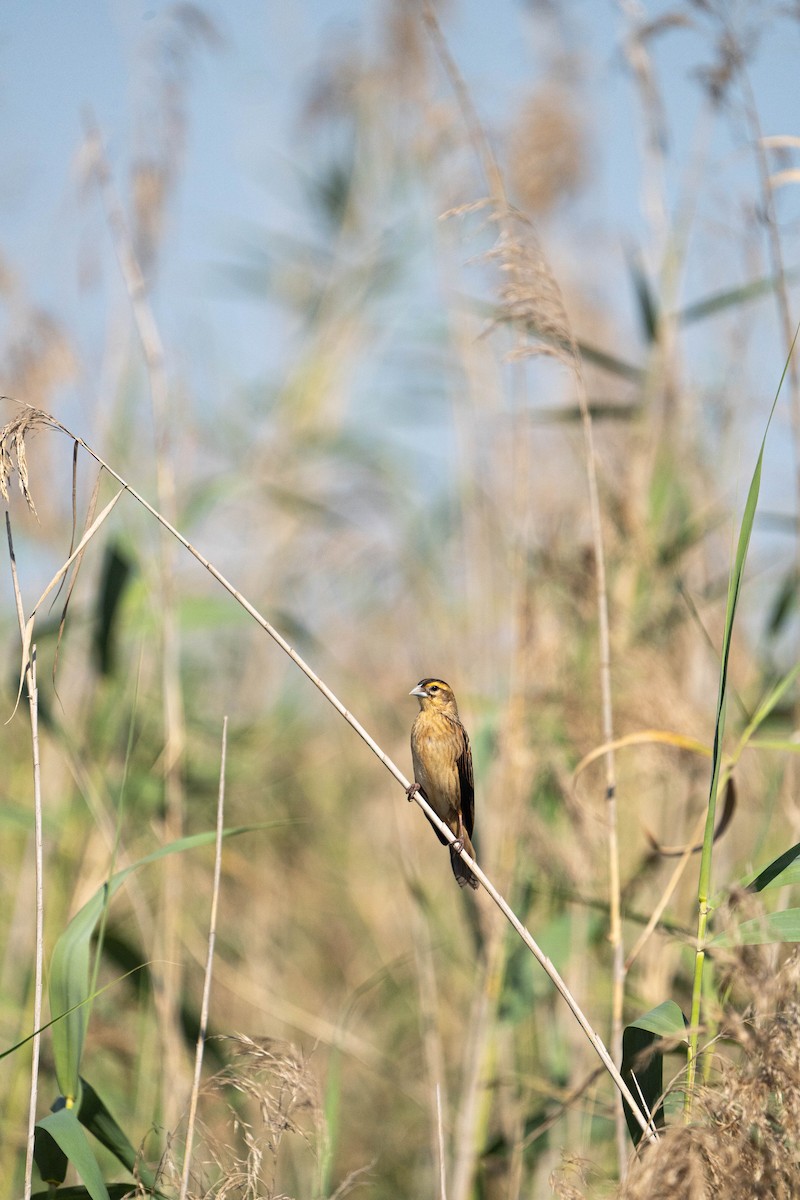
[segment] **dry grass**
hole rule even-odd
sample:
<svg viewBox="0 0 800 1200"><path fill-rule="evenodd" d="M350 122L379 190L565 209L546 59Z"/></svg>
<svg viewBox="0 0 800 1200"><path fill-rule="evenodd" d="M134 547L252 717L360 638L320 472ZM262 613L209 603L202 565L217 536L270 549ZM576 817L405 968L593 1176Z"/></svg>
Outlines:
<svg viewBox="0 0 800 1200"><path fill-rule="evenodd" d="M787 1200L797 1194L797 1175L800 1158L800 1005L798 1001L800 957L793 953L778 971L774 966L775 954L762 952L734 955L726 966L735 982L736 1005L727 1006L716 1014L720 1027L708 1083L698 1089L693 1119L689 1125L677 1119L662 1135L657 1145L641 1149L633 1162L625 1185L612 1193L621 1200L662 1200L677 1196L706 1200L722 1196L734 1200L771 1197ZM596 1173L589 1161L570 1161L567 1156L552 1178L554 1193L561 1200L582 1200L595 1195ZM682 1087L682 1074L671 1086Z"/></svg>
<svg viewBox="0 0 800 1200"><path fill-rule="evenodd" d="M195 1200L213 1195L221 1200L289 1200L289 1196L277 1186L278 1164L284 1141L295 1143L291 1158L304 1162L306 1194L317 1193L326 1151L325 1122L316 1077L302 1052L290 1044L230 1035L224 1039L223 1055L231 1061L207 1081L199 1097L197 1137L187 1195ZM169 1152L160 1165L161 1186L177 1186L181 1173L180 1145L172 1137Z"/></svg>
<svg viewBox="0 0 800 1200"><path fill-rule="evenodd" d="M673 1125L655 1148L642 1151L625 1187L618 1194L621 1200L662 1200L680 1195L705 1200L723 1196L732 1200L789 1200L796 1195L800 1155L800 959L794 954L776 974L764 954L756 964L740 960L735 965L738 993L750 993L750 1003L740 1012L727 1013L721 1036L725 1046L715 1058L714 1083L699 1090L693 1123Z"/></svg>

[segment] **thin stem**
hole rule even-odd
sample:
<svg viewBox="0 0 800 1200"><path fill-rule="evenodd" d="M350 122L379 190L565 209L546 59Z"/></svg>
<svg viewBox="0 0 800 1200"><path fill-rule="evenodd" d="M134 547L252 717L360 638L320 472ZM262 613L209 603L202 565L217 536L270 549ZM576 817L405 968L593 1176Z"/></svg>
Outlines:
<svg viewBox="0 0 800 1200"><path fill-rule="evenodd" d="M216 932L218 902L220 886L223 836L224 828L224 806L228 719L226 715L223 724L216 831L215 856L207 956L199 1028L196 1047L194 1075L190 1101L180 1193L180 1200L186 1200L188 1186L205 1042L206 1041Z"/></svg>
<svg viewBox="0 0 800 1200"><path fill-rule="evenodd" d="M671 876L640 935L628 954L625 964L625 968L628 972L636 960L658 924L686 868L694 853L696 839L702 831L706 818L706 813L701 813L696 825L692 830L685 849L675 866Z"/></svg>
<svg viewBox="0 0 800 1200"><path fill-rule="evenodd" d="M424 908L412 897L411 917L419 993L420 1023L429 1083L432 1095L432 1107L436 1115L435 1126L431 1129L432 1145L432 1157L440 1183L440 1196L444 1199L447 1168L447 1157L444 1136L446 1098L443 1094L443 1083L445 1076L442 1040L437 1023L438 1000L434 959L429 922Z"/></svg>
<svg viewBox="0 0 800 1200"><path fill-rule="evenodd" d="M32 1040L31 1090L26 1156L25 1200L30 1200L32 1181L32 1163L38 1092L38 1075L41 1039L38 1031L41 1024L43 989L43 860L42 807L38 723L38 692L36 680L36 644L31 649L28 668L26 672L31 728L35 827L35 966L33 1022L36 1032Z"/></svg>
<svg viewBox="0 0 800 1200"><path fill-rule="evenodd" d="M485 1116L482 1103L486 1095L486 1078L491 1072L490 1060L495 1013L504 967L504 939L502 927L496 924L490 930L480 972L476 972L476 984L469 1020L467 1044L462 1054L463 1068L460 1109L455 1134L455 1150L452 1177L452 1200L468 1200L473 1193L472 1185L481 1148L485 1141L485 1131L482 1127Z"/></svg>
<svg viewBox="0 0 800 1200"><path fill-rule="evenodd" d="M610 907L609 940L612 951L612 998L611 1051L616 1062L622 1062L623 1017L626 968L621 918L621 897L615 755L613 747L614 735L609 615L605 555L592 420L582 371L578 362L577 395L580 408L585 448L592 534L595 557L595 570L600 668L601 717L603 740L608 747L605 756L608 882ZM627 1134L621 1101L615 1108L615 1124L619 1175L624 1178L627 1159Z"/></svg>
<svg viewBox="0 0 800 1200"><path fill-rule="evenodd" d="M436 1110L436 1128L438 1152L439 1182L439 1194L440 1200L447 1200L446 1177L446 1156L444 1138L443 1117L441 1097L441 1086L438 1081L435 1086Z"/></svg>
<svg viewBox="0 0 800 1200"><path fill-rule="evenodd" d="M698 918L690 1024L690 1032L687 1056L687 1082L684 1108L687 1120L691 1113L696 1072L700 1027L704 962L705 958L704 948L708 925L714 833L721 764L721 741L724 728L727 703L726 687L728 658L730 646L729 638L723 652L715 732L712 774L701 855L698 883ZM731 607L731 601L729 596L729 612Z"/></svg>
<svg viewBox="0 0 800 1200"><path fill-rule="evenodd" d="M24 1186L24 1200L30 1200L32 1190L33 1156L38 1095L38 1079L41 1039L43 985L43 858L42 807L38 720L38 692L36 678L36 643L30 646L25 668L25 678L30 712L34 803L35 887L35 961L31 1080ZM6 525L15 602L21 637L24 641L25 622L24 611L19 584L9 515L6 510Z"/></svg>
<svg viewBox="0 0 800 1200"><path fill-rule="evenodd" d="M176 512L176 492L171 453L169 393L164 345L149 297L149 285L139 263L98 129L87 119L87 134L92 166L106 214L106 219L144 356L151 403L155 450L156 495L159 509L172 519ZM164 838L168 841L178 840L183 834L184 792L182 766L186 738L184 709L180 678L180 640L176 613L172 543L159 538L157 575L160 596L161 664L164 740L163 766L165 799ZM181 909L182 865L177 857L165 870L162 912L163 962L163 986L157 990L163 1017L165 1062L162 1076L164 1119L171 1125L176 1080L181 1068L181 1039L178 1032L181 979L178 918Z"/></svg>

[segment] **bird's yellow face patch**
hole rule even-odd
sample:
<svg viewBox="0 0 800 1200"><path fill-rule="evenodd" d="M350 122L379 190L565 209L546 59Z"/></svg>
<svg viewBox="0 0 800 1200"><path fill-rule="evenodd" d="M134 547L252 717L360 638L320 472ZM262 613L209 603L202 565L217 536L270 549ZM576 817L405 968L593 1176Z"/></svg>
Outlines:
<svg viewBox="0 0 800 1200"><path fill-rule="evenodd" d="M438 679L429 678L422 681L419 686L424 687L426 691L429 695L434 695L438 692L444 692L452 694L452 690L446 682Z"/></svg>
<svg viewBox="0 0 800 1200"><path fill-rule="evenodd" d="M420 681L410 694L418 697L422 709L448 709L455 705L454 693L446 682L437 678L429 677Z"/></svg>

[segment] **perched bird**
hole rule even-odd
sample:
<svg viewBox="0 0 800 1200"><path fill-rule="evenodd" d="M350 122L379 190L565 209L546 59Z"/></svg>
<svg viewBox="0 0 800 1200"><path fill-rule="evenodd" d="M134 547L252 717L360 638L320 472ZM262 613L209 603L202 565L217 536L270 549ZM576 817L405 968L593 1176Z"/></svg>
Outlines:
<svg viewBox="0 0 800 1200"><path fill-rule="evenodd" d="M474 787L472 757L468 736L459 716L455 696L449 685L440 679L424 678L409 694L419 698L420 711L411 730L411 746L415 782L409 788L409 800L418 789L439 817L450 829L471 858L476 858L471 839L474 822ZM478 889L478 880L451 845L450 850L452 869L459 885ZM433 826L438 838L444 844L448 844L446 838Z"/></svg>

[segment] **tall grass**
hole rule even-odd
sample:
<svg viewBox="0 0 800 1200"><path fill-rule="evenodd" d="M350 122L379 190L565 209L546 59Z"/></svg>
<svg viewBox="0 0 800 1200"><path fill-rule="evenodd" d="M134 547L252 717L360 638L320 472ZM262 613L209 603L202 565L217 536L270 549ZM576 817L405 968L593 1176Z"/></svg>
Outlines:
<svg viewBox="0 0 800 1200"><path fill-rule="evenodd" d="M225 363L218 407L208 415L183 401L179 361L162 343L156 266L173 251L162 218L171 201L178 146L147 221L140 187L121 195L92 128L85 161L104 197L96 225L138 330L100 413L66 420L59 373L7 349L6 392L74 429L119 476L114 488L82 449L73 489L66 441L12 427L2 464L35 501L39 521L7 493L25 621L6 606L7 709L11 712L36 639L44 929L36 937L34 790L24 709L0 730L4 867L0 884L0 1018L3 1034L0 1141L9 1197L23 1193L31 1101L30 1046L41 952L51 1000L40 1042L37 1161L98 1196L131 1183L172 1195L335 1196L364 1185L374 1197L650 1194L666 1163L674 1184L735 1196L729 1168L739 1158L781 1196L796 1144L792 943L800 934L794 903L800 823L790 784L796 685L796 531L766 543L752 493L744 555L730 553L785 351L750 361L742 337L792 310L793 245L770 205L768 255L741 275L702 274L717 245L707 217L720 162L710 133L675 216L668 201L674 164L659 140L658 50L669 25L626 28L650 148L643 165L652 240L628 278L642 333L627 330L595 280L618 273L621 256L592 228L590 257L580 248L593 185L579 85L565 70L563 32L550 25L538 93L485 141L481 108L462 81L446 17L388 4L369 57L323 63L297 139L309 184L301 235L269 230L222 274L255 305L267 297L289 331L282 368L250 387ZM660 1131L657 1147L618 1122L614 1086L540 966L483 896L462 897L426 821L403 800L414 682L435 671L453 683L472 741L476 771L478 864L566 983ZM704 49L729 71L705 76L709 129L720 116L749 138L759 100L739 60L721 58L734 30L704 14ZM220 724L227 713L224 849L214 857ZM48 615L54 587L28 627L32 599L68 559L69 589ZM743 1146L724 1114L750 1113L761 1138ZM734 809L722 834L708 799L724 791ZM748 252L764 231L745 220L733 231ZM209 963L212 878L223 866ZM188 444L203 444L202 466L184 467ZM182 535L172 551L154 511ZM687 275L702 283L689 306L680 284ZM200 1033L203 1086L190 1083ZM763 395L756 441L747 407ZM753 189L773 186L760 158ZM733 561L738 605L725 607ZM738 376L723 367L733 341ZM296 668L311 662L318 690Z"/></svg>

